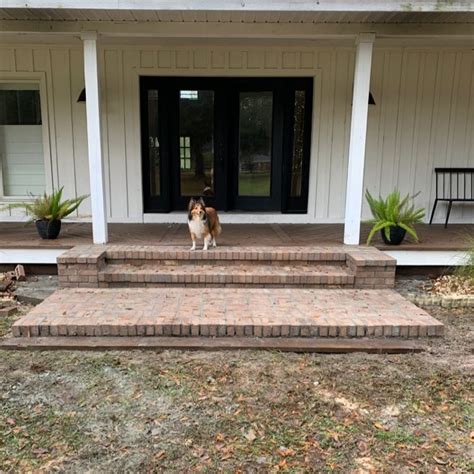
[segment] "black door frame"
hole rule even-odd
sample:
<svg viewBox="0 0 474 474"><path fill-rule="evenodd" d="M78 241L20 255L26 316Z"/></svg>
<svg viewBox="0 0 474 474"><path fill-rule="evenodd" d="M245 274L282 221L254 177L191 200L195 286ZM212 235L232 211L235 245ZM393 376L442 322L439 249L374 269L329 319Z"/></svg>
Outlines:
<svg viewBox="0 0 474 474"><path fill-rule="evenodd" d="M179 122L179 90L214 90L214 182L216 198L206 197L206 203L222 210L265 211L276 211L284 213L298 213L307 212L311 132L313 78L246 78L202 77L163 77L141 76L140 81L140 90L143 200L145 212L167 212L185 208L189 197L180 197ZM271 197L238 196L239 96L240 91L273 91ZM290 197L295 90L304 90L305 96L304 138L301 197ZM150 165L148 150L148 93L149 89L158 91L159 134L160 152L160 196L151 196L149 176Z"/></svg>

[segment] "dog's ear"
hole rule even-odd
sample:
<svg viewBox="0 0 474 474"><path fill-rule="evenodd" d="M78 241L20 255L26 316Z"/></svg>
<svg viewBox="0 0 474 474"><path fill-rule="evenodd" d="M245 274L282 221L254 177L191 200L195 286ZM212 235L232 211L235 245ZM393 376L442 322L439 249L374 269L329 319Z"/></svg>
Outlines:
<svg viewBox="0 0 474 474"><path fill-rule="evenodd" d="M192 217L192 213L191 212L193 208L196 203L196 200L193 198L191 198L188 204L188 219L189 221Z"/></svg>
<svg viewBox="0 0 474 474"><path fill-rule="evenodd" d="M205 205L205 203L202 197L201 196L198 202L198 203L202 205L203 208L207 207Z"/></svg>

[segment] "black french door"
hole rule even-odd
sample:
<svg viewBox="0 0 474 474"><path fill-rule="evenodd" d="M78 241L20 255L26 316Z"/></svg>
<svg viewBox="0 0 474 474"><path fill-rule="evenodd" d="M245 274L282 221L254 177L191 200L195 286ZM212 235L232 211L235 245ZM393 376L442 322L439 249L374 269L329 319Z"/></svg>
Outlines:
<svg viewBox="0 0 474 474"><path fill-rule="evenodd" d="M312 97L312 78L246 78L242 79L212 78L140 77L143 183L145 212L166 212L185 209L190 197L204 197L206 204L224 210L306 212L307 207Z"/></svg>

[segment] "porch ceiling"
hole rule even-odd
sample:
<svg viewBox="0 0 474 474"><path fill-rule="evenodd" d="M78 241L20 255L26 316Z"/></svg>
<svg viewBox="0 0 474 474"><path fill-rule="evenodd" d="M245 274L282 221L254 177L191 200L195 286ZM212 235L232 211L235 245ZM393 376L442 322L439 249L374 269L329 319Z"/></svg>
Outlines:
<svg viewBox="0 0 474 474"><path fill-rule="evenodd" d="M355 24L407 24L474 23L474 12L458 11L329 11L275 10L270 5L266 11L246 10L237 11L229 10L193 10L187 9L177 10L107 9L47 8L0 8L0 20L17 20L21 21L30 20L39 21L124 22L162 22L185 23L205 22L216 23L272 23Z"/></svg>

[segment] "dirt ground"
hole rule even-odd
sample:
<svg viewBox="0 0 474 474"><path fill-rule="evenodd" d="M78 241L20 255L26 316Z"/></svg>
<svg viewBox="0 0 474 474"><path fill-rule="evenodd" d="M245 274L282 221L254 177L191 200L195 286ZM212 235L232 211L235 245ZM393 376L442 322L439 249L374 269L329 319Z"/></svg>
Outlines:
<svg viewBox="0 0 474 474"><path fill-rule="evenodd" d="M460 311L429 308L429 312L447 324L445 339L430 342L429 350L419 354L385 356L361 354L340 355L294 354L271 352L99 352L0 352L0 472L195 472L427 472L474 472L474 396L473 314L468 310ZM0 322L0 333L5 333L14 318Z"/></svg>

